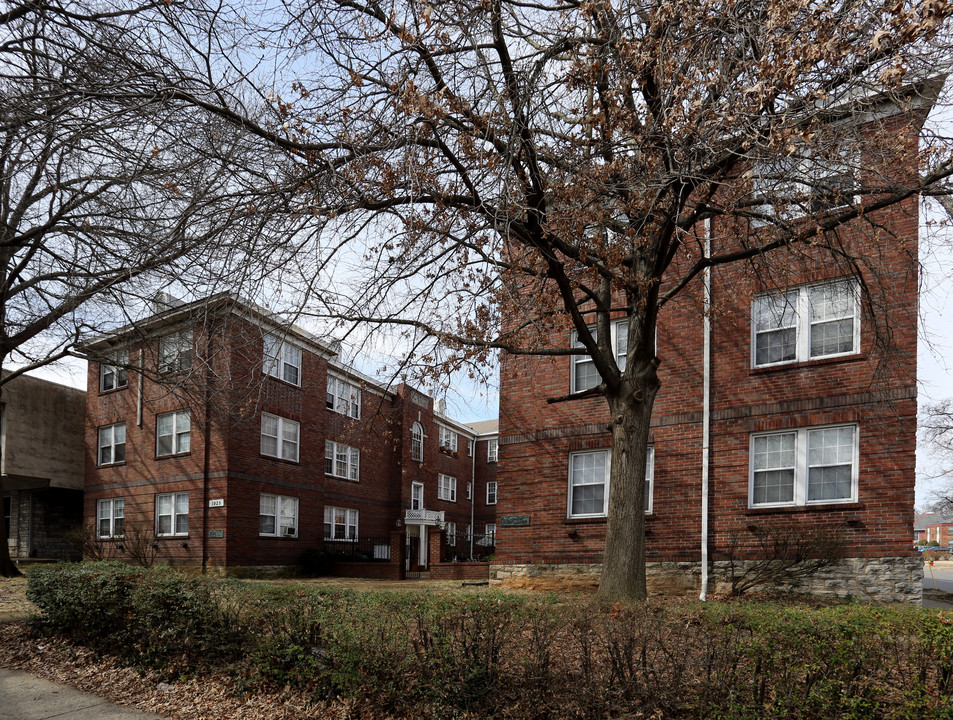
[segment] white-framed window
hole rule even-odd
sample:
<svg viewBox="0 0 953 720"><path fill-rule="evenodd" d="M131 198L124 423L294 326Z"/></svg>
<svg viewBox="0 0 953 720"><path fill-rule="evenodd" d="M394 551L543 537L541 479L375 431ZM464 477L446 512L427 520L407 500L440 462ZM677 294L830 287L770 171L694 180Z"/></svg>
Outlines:
<svg viewBox="0 0 953 720"><path fill-rule="evenodd" d="M98 428L98 464L103 465L124 462L126 455L125 451L126 439L126 426L125 421Z"/></svg>
<svg viewBox="0 0 953 720"><path fill-rule="evenodd" d="M300 423L278 416L262 412L260 452L264 455L297 462L299 458L299 441Z"/></svg>
<svg viewBox="0 0 953 720"><path fill-rule="evenodd" d="M467 438L466 442L467 452L467 457L473 457L474 443L473 439Z"/></svg>
<svg viewBox="0 0 953 720"><path fill-rule="evenodd" d="M326 401L326 408L359 420L361 414L361 390L359 386L328 374Z"/></svg>
<svg viewBox="0 0 953 720"><path fill-rule="evenodd" d="M591 357L587 354L571 356L572 369L571 376L571 392L581 392L597 386L601 381L601 377ZM620 370L625 370L627 347L628 319L624 319L610 323L611 339L611 346ZM579 341L577 332L572 330L571 342L572 348L584 348L583 344ZM591 327L590 330L595 340L596 336L596 327Z"/></svg>
<svg viewBox="0 0 953 720"><path fill-rule="evenodd" d="M110 354L109 359L100 363L100 391L104 392L129 386L128 385L128 374L129 354L129 350L125 350Z"/></svg>
<svg viewBox="0 0 953 720"><path fill-rule="evenodd" d="M358 540L358 524L359 514L358 510L330 506L326 506L324 513L324 534L325 540L343 541L348 540Z"/></svg>
<svg viewBox="0 0 953 720"><path fill-rule="evenodd" d="M569 490L568 517L601 517L606 515L608 509L611 449L576 452L570 454L569 471ZM654 447L647 448L645 479L645 490L644 505L646 514L652 513L654 494Z"/></svg>
<svg viewBox="0 0 953 720"><path fill-rule="evenodd" d="M456 502L456 478L451 476L440 473L438 476L438 499L454 502Z"/></svg>
<svg viewBox="0 0 953 720"><path fill-rule="evenodd" d="M156 415L156 455L161 456L190 452L190 411L187 409Z"/></svg>
<svg viewBox="0 0 953 720"><path fill-rule="evenodd" d="M97 501L97 537L101 538L120 537L124 536L124 499L120 498L113 499L103 499Z"/></svg>
<svg viewBox="0 0 953 720"><path fill-rule="evenodd" d="M458 448L458 438L457 433L448 428L442 426L438 426L439 430L439 444L441 448L452 452L456 452Z"/></svg>
<svg viewBox="0 0 953 720"><path fill-rule="evenodd" d="M752 324L751 329L752 367L760 367L854 354L860 352L860 307L858 283L849 278L797 287L784 292L757 296L752 303Z"/></svg>
<svg viewBox="0 0 953 720"><path fill-rule="evenodd" d="M417 482L413 482L411 489L411 510L422 510L424 507L424 484Z"/></svg>
<svg viewBox="0 0 953 720"><path fill-rule="evenodd" d="M487 455L488 462L497 462L498 458L498 439L495 438L488 441L488 457Z"/></svg>
<svg viewBox="0 0 953 720"><path fill-rule="evenodd" d="M325 466L326 474L355 481L359 480L360 451L356 448L351 447L341 443L326 441L325 460Z"/></svg>
<svg viewBox="0 0 953 720"><path fill-rule="evenodd" d="M469 543L472 537L472 525L468 523L465 529L465 535L464 537L466 542Z"/></svg>
<svg viewBox="0 0 953 720"><path fill-rule="evenodd" d="M192 368L193 354L193 336L192 329L179 331L159 338L158 371L163 372L172 372L188 370Z"/></svg>
<svg viewBox="0 0 953 720"><path fill-rule="evenodd" d="M456 545L456 522L446 522L446 534L447 540L446 542L448 546L455 547Z"/></svg>
<svg viewBox="0 0 953 720"><path fill-rule="evenodd" d="M496 524L485 524L485 532L486 544L489 546L495 546Z"/></svg>
<svg viewBox="0 0 953 720"><path fill-rule="evenodd" d="M859 434L857 425L851 424L752 434L750 444L749 505L753 507L774 506L792 506L833 503L856 502L858 495L858 474Z"/></svg>
<svg viewBox="0 0 953 720"><path fill-rule="evenodd" d="M497 481L488 481L486 488L486 505L495 505L497 502Z"/></svg>
<svg viewBox="0 0 953 720"><path fill-rule="evenodd" d="M413 461L422 462L424 458L424 433L423 426L418 422L414 422L411 431L411 458Z"/></svg>
<svg viewBox="0 0 953 720"><path fill-rule="evenodd" d="M183 536L188 535L189 527L189 495L186 491L179 493L165 493L156 495L156 534L160 536Z"/></svg>
<svg viewBox="0 0 953 720"><path fill-rule="evenodd" d="M471 501L472 497L472 482L468 481L466 484L466 499Z"/></svg>
<svg viewBox="0 0 953 720"><path fill-rule="evenodd" d="M260 536L281 537L298 537L298 498L294 497L268 494L260 494L259 532Z"/></svg>
<svg viewBox="0 0 953 720"><path fill-rule="evenodd" d="M278 337L266 334L263 339L263 373L297 386L301 385L302 352L300 348Z"/></svg>
<svg viewBox="0 0 953 720"><path fill-rule="evenodd" d="M856 190L857 186L852 165L857 163L853 152L846 147L838 151L827 152L822 155L812 152L810 147L802 145L789 155L762 160L754 163L753 190L755 197L766 201L756 208L758 212L781 221L789 221L811 214L846 206L857 201ZM754 228L767 224L765 219L757 218L752 221Z"/></svg>

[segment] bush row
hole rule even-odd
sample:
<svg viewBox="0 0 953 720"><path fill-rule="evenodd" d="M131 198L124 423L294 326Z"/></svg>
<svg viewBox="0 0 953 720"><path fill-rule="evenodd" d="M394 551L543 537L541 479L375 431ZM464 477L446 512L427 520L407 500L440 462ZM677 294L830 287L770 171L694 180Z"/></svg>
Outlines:
<svg viewBox="0 0 953 720"><path fill-rule="evenodd" d="M28 597L45 612L37 626L142 665L177 673L230 672L244 685L301 687L319 700L339 695L356 699L369 710L426 717L604 718L630 714L716 718L953 718L953 619L942 613L851 605L817 609L780 604L659 602L605 608L587 602L525 597L483 590L477 593L378 593L324 589L313 586L209 581L180 576L168 570L135 568L112 563L33 568Z"/></svg>

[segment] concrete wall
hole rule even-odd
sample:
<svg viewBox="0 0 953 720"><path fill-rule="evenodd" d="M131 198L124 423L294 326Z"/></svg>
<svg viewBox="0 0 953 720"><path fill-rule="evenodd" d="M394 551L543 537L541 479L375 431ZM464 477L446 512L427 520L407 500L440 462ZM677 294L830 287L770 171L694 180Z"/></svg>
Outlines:
<svg viewBox="0 0 953 720"><path fill-rule="evenodd" d="M0 401L4 406L4 429L2 451L2 474L9 476L4 488L21 483L35 482L58 488L83 489L85 448L83 430L85 407L85 392L29 376L22 375L5 384L0 391Z"/></svg>

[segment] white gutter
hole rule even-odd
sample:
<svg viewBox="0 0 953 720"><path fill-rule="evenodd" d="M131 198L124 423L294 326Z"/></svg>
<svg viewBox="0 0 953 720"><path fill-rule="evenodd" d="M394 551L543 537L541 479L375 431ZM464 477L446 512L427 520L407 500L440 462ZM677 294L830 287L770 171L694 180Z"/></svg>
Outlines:
<svg viewBox="0 0 953 720"><path fill-rule="evenodd" d="M709 454L710 432L710 393L711 347L710 343L711 325L710 313L711 309L711 268L707 266L704 273L703 359L703 399L702 422L702 463L701 486L701 584L700 601L706 601L709 581L709 550L708 546L709 524ZM705 220L705 256L710 258L711 246L711 219Z"/></svg>

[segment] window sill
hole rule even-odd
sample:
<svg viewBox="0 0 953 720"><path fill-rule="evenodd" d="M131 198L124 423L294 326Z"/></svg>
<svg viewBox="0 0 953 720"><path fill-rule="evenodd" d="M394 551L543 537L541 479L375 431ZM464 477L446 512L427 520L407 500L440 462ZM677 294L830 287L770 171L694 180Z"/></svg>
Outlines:
<svg viewBox="0 0 953 720"><path fill-rule="evenodd" d="M745 516L757 516L777 514L809 513L816 512L853 512L865 510L865 505L861 502L835 502L831 503L791 506L763 507L751 507L746 510Z"/></svg>
<svg viewBox="0 0 953 720"><path fill-rule="evenodd" d="M342 412L326 406L327 411L348 419L356 421L360 421L360 416L356 417L347 413Z"/></svg>
<svg viewBox="0 0 953 720"><path fill-rule="evenodd" d="M100 389L99 394L100 396L113 394L118 392L123 391L128 389L128 385L123 386L106 390Z"/></svg>
<svg viewBox="0 0 953 720"><path fill-rule="evenodd" d="M191 456L191 450L186 452L176 453L160 455L156 455L155 458L156 461L160 461L170 459L176 459L183 458Z"/></svg>
<svg viewBox="0 0 953 720"><path fill-rule="evenodd" d="M262 534L260 532L259 537L263 539L293 540L297 540L300 538L296 535L292 536L282 535Z"/></svg>
<svg viewBox="0 0 953 720"><path fill-rule="evenodd" d="M758 375L784 371L795 369L810 369L815 367L840 364L844 363L861 361L867 359L867 355L861 352L844 355L839 355L835 357L821 358L805 361L796 361L785 363L775 364L768 366L750 368L749 375Z"/></svg>
<svg viewBox="0 0 953 720"><path fill-rule="evenodd" d="M260 454L260 457L264 459L274 461L285 464L292 465L300 466L300 460L291 460L275 456Z"/></svg>
<svg viewBox="0 0 953 720"><path fill-rule="evenodd" d="M128 461L121 461L110 463L97 464L97 468L109 468L125 466Z"/></svg>
<svg viewBox="0 0 953 720"><path fill-rule="evenodd" d="M271 379L282 384L299 390L301 389L301 383L296 384L279 377L269 374L262 373L267 377Z"/></svg>
<svg viewBox="0 0 953 720"><path fill-rule="evenodd" d="M347 482L356 483L360 483L360 478L352 479L347 477L339 476L326 472L325 475L330 478Z"/></svg>
<svg viewBox="0 0 953 720"><path fill-rule="evenodd" d="M187 533L183 534L156 534L155 539L158 540L176 540L189 539L190 535Z"/></svg>

